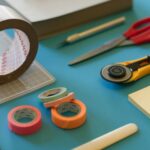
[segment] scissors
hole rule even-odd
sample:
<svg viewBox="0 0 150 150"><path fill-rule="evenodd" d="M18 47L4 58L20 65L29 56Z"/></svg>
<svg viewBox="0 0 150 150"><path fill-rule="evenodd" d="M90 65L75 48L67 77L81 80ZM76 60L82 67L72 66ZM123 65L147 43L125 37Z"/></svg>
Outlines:
<svg viewBox="0 0 150 150"><path fill-rule="evenodd" d="M126 32L124 32L122 36L113 40L108 43L104 44L102 47L98 48L80 56L69 63L69 65L73 65L84 61L94 57L98 55L113 49L113 48L122 46L133 45L139 45L141 44L150 42L150 17L138 21L133 24Z"/></svg>
<svg viewBox="0 0 150 150"><path fill-rule="evenodd" d="M150 56L148 56L134 60L126 61L127 62L122 62L114 64L108 65L101 69L100 74L103 78L104 79L111 82L118 83L127 83L135 81L145 76L150 74Z"/></svg>

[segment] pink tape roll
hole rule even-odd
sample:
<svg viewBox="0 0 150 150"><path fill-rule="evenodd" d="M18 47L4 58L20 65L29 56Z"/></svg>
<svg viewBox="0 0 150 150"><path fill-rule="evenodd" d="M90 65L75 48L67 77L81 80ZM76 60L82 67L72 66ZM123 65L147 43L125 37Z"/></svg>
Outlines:
<svg viewBox="0 0 150 150"><path fill-rule="evenodd" d="M41 127L42 123L41 119L41 115L40 111L36 108L32 106L24 105L16 107L15 108L11 110L8 114L8 125L10 129L11 130L16 133L19 134L23 135L27 135L32 134L38 131ZM21 119L30 119L30 121L26 122L21 121Z"/></svg>
<svg viewBox="0 0 150 150"><path fill-rule="evenodd" d="M73 92L70 93L66 96L62 98L58 99L57 100L44 103L44 106L47 108L54 107L61 104L62 103L68 102L72 101L75 97Z"/></svg>

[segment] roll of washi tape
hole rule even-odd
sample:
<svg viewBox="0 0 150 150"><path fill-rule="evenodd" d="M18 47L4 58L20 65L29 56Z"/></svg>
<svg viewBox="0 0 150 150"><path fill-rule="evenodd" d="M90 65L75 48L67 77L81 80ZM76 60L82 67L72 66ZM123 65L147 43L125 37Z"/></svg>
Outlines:
<svg viewBox="0 0 150 150"><path fill-rule="evenodd" d="M66 88L64 87L57 87L59 88L54 88L44 92L39 95L39 97L42 101L42 102L46 103L44 102L48 102L59 99L67 95L68 93Z"/></svg>
<svg viewBox="0 0 150 150"><path fill-rule="evenodd" d="M58 107L56 106L62 104L60 103L71 102L73 100L74 100L75 97L73 92L69 93L68 95L56 100L52 101L51 101L44 103L44 106L47 108L54 107Z"/></svg>
<svg viewBox="0 0 150 150"><path fill-rule="evenodd" d="M6 6L4 6L0 5L0 41L1 39L0 46L0 84L2 84L8 82L17 78L26 71L33 61L36 55L38 47L38 41L37 36L31 24L27 21L21 16L12 9ZM4 40L4 36L9 36L10 42L8 43Z"/></svg>
<svg viewBox="0 0 150 150"><path fill-rule="evenodd" d="M11 110L8 114L8 125L10 129L11 130L16 133L19 134L23 135L27 135L32 134L38 131L41 127L42 123L41 119L41 115L40 111L36 108L32 106L24 105L16 107L15 108Z"/></svg>
<svg viewBox="0 0 150 150"><path fill-rule="evenodd" d="M81 101L74 99L73 101L60 104L61 105L57 105L57 107L52 107L51 112L52 118L52 122L57 126L61 128L67 129L71 129L76 128L80 126L85 122L86 118L86 106ZM71 116L70 114L71 112Z"/></svg>

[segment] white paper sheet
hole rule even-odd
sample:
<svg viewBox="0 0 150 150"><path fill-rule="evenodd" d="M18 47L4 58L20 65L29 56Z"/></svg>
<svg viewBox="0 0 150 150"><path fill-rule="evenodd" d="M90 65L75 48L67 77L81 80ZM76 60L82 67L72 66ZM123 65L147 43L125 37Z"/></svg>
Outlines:
<svg viewBox="0 0 150 150"><path fill-rule="evenodd" d="M57 17L64 15L81 10L95 5L103 3L110 0L4 0L18 11L31 22L35 22L43 20L45 20Z"/></svg>

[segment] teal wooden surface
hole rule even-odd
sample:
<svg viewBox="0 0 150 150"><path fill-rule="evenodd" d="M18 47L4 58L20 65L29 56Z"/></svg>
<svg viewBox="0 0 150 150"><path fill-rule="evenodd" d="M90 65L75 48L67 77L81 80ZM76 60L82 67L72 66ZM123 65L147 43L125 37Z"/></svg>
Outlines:
<svg viewBox="0 0 150 150"><path fill-rule="evenodd" d="M123 125L131 122L136 123L139 127L139 132L136 134L106 149L109 150L148 150L150 146L149 137L150 139L150 119L147 117L132 105L128 100L128 94L145 87L150 84L150 75L134 83L125 85L117 85L104 81L99 75L100 69L107 64L139 58L149 54L150 50L150 44L146 44L139 46L133 46L121 48L118 48L78 65L71 67L67 66L68 62L77 56L90 50L98 47L107 41L117 37L127 29L132 23L138 19L146 17L150 15L150 10L149 8L150 4L149 0L135 0L133 9L128 11L117 14L100 20L94 21L90 23L76 28L64 33L42 41L40 42L37 60L50 72L56 77L56 83L52 85L7 103L0 105L0 149L3 150L57 150L68 150L104 134ZM58 86L65 86L71 91L75 92L77 98L83 101L87 107L87 121L82 127L71 130L65 130L58 128L52 123L51 118L50 110L46 110L39 101L37 97L40 93L47 89ZM37 133L30 136L19 136L9 131L7 124L7 115L10 110L16 106L25 104L35 106L41 110L43 124L42 129ZM126 16L127 20L125 24L95 35L65 47L60 48L58 45L62 41L70 34L84 30L104 22L105 22L121 16Z"/></svg>

